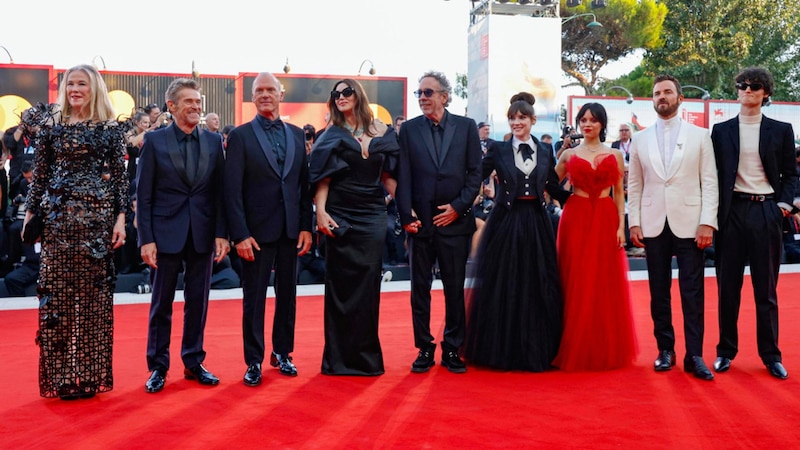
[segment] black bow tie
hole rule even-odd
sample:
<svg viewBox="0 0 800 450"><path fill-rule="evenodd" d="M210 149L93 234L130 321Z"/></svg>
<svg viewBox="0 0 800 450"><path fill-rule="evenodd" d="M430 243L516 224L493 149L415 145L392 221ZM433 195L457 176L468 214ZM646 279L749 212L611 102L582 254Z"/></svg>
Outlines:
<svg viewBox="0 0 800 450"><path fill-rule="evenodd" d="M520 153L521 153L523 157L523 161L530 160L528 159L532 160L532 156L534 152L532 148L527 144L525 143L520 143L518 149Z"/></svg>
<svg viewBox="0 0 800 450"><path fill-rule="evenodd" d="M268 131L272 129L279 129L283 127L283 122L279 119L273 121L268 119L264 119L263 124L264 122L264 129Z"/></svg>

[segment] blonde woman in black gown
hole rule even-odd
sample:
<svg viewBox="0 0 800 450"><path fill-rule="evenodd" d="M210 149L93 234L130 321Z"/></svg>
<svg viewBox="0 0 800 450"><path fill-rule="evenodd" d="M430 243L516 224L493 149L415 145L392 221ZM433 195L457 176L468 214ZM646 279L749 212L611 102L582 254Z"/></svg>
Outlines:
<svg viewBox="0 0 800 450"><path fill-rule="evenodd" d="M36 213L43 217L43 231L41 237L41 261L38 294L40 303L37 342L40 348L39 383L41 396L64 399L89 398L112 389L113 296L115 283L113 251L125 243L125 216L129 202L128 190L129 184L124 165L125 143L125 128L116 121L105 83L95 68L88 65L80 65L65 71L56 105L34 107L24 119L25 126L33 136L35 149L33 181L27 200L26 226Z"/></svg>

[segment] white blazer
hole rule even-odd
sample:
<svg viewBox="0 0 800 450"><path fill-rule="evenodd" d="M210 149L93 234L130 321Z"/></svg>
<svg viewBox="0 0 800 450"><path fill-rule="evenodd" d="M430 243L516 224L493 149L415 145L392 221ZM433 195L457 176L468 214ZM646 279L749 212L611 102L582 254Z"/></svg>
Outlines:
<svg viewBox="0 0 800 450"><path fill-rule="evenodd" d="M673 234L679 238L694 238L699 225L707 225L717 229L717 216L719 201L717 171L712 142L708 130L681 120L671 164L665 169L659 149L655 125L647 128L634 136L630 149L630 156L628 186L629 227L640 226L644 237L651 238L661 234L667 221Z"/></svg>

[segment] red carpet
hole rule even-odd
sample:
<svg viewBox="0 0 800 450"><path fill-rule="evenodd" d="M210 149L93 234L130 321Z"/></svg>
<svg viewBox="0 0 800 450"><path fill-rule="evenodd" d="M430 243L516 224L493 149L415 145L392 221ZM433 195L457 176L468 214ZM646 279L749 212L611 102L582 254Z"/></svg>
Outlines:
<svg viewBox="0 0 800 450"><path fill-rule="evenodd" d="M387 374L376 378L330 377L319 374L323 341L322 298L318 296L299 298L295 359L300 375L296 378L283 377L268 367L262 387L244 387L240 321L241 300L211 301L206 335L207 367L222 379L220 386L208 388L183 379L179 354L181 303L176 304L172 365L164 392L146 395L142 387L148 376L145 363L147 304L116 306L115 356L115 390L88 400L68 402L38 398L37 375L38 348L34 344L36 310L0 311L0 342L4 391L0 404L0 448L355 448L691 448L791 448L800 440L800 327L800 307L797 303L800 274L782 274L779 282L781 346L790 378L784 382L770 377L758 358L755 346L754 308L747 277L740 323L741 350L730 371L707 383L682 372L682 324L676 323L679 365L669 373L654 373L651 365L656 353L649 312L646 280L633 282L637 330L641 352L634 368L603 373L503 373L471 367L465 375L452 374L437 364L428 374L411 374L408 367L415 357L407 292L383 293L380 328ZM717 336L715 279L707 278L705 361L712 364ZM434 319L440 338L444 312L441 290L434 297ZM680 317L678 300L673 304Z"/></svg>

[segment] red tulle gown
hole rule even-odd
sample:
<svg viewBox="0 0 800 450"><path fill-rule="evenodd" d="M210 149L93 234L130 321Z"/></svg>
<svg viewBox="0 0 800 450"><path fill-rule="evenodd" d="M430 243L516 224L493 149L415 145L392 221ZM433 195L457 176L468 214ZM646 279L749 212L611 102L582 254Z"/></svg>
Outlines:
<svg viewBox="0 0 800 450"><path fill-rule="evenodd" d="M621 218L612 197L598 197L603 190L616 184L621 175L615 155L604 154L595 158L596 168L587 160L574 156L567 161L566 169L573 186L588 193L589 197L572 195L566 203L559 225L557 240L558 259L564 300L564 327L558 355L553 364L564 371L597 371L614 369L630 365L636 357L637 347L632 316L629 285L627 276L628 266L625 252L617 244L616 232Z"/></svg>

